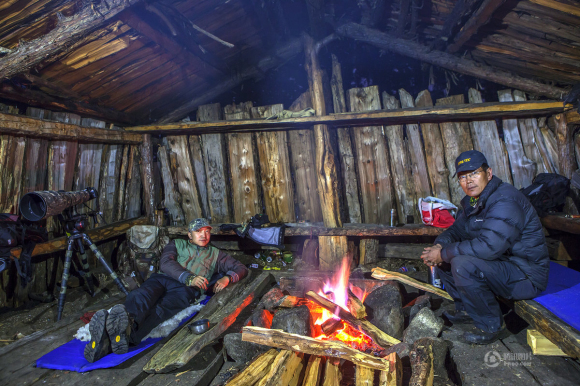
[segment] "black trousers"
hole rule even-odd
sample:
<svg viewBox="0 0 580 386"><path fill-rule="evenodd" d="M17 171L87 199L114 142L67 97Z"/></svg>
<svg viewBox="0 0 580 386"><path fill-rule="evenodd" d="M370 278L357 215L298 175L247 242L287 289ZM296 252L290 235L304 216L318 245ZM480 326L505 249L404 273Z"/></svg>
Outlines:
<svg viewBox="0 0 580 386"><path fill-rule="evenodd" d="M508 261L498 260L489 261L470 256L457 256L452 259L450 264L445 263L437 269L446 291L455 301L456 310L465 310L473 318L475 326L487 332L496 332L503 326L503 318L496 295L504 298L518 300L535 298L540 292L532 283L516 264Z"/></svg>
<svg viewBox="0 0 580 386"><path fill-rule="evenodd" d="M200 291L194 287L189 287L170 277L162 274L155 273L138 288L129 293L124 304L129 314L134 320L132 331L129 337L129 343L136 345L156 327L161 323L169 319L193 303L200 297Z"/></svg>

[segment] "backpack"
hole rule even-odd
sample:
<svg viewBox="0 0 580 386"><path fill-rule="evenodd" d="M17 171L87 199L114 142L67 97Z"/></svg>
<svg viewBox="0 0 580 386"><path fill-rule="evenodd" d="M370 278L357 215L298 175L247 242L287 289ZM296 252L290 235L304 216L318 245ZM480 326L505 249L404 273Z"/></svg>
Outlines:
<svg viewBox="0 0 580 386"><path fill-rule="evenodd" d="M144 225L140 226L133 226L127 233L127 239L120 245L118 253L119 259L119 268L121 279L129 290L133 290L137 288L154 273L158 272L159 268L159 260L164 247L169 243L169 237L165 234L163 230L156 226Z"/></svg>
<svg viewBox="0 0 580 386"><path fill-rule="evenodd" d="M18 215L10 214L0 214L0 272L7 268L11 260L11 249L21 245L22 251L20 257L16 263L16 267L18 274L21 278L21 286L24 287L32 280L32 266L31 259L33 250L37 243L41 243L48 240L48 236L46 230L42 225L21 220Z"/></svg>
<svg viewBox="0 0 580 386"><path fill-rule="evenodd" d="M248 222L241 225L235 224L224 224L220 225L220 231L229 231L233 230L239 237L247 238L261 245L270 246L280 249L285 249L284 243L285 223L275 224L270 223L269 219L267 214L256 214L250 218Z"/></svg>
<svg viewBox="0 0 580 386"><path fill-rule="evenodd" d="M449 201L430 196L423 198L419 198L418 204L423 224L441 228L447 228L454 224L455 219L451 211L456 214L457 207Z"/></svg>
<svg viewBox="0 0 580 386"><path fill-rule="evenodd" d="M562 211L570 188L570 180L562 175L551 173L541 173L534 178L533 183L529 186L521 189L521 192L525 195L536 210L539 217L544 217L551 211Z"/></svg>

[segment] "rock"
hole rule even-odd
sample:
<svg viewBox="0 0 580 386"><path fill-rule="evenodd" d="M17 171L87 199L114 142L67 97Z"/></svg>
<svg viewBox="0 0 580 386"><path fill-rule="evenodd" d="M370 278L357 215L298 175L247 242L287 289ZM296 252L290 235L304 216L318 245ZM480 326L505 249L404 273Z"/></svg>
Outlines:
<svg viewBox="0 0 580 386"><path fill-rule="evenodd" d="M397 283L390 285L385 285L372 291L365 300L364 303L368 315L366 319L384 332L398 339L402 338L404 326L404 316L402 308L402 298Z"/></svg>
<svg viewBox="0 0 580 386"><path fill-rule="evenodd" d="M401 359L408 357L411 350L411 345L408 344L404 342L400 343L392 346L387 349L382 351L380 355L382 357L384 357L394 352L396 352Z"/></svg>
<svg viewBox="0 0 580 386"><path fill-rule="evenodd" d="M260 301L264 306L267 310L272 311L280 304L285 296L283 292L278 287L274 287L265 294Z"/></svg>
<svg viewBox="0 0 580 386"><path fill-rule="evenodd" d="M227 354L238 363L246 363L256 356L269 350L270 347L250 342L242 341L242 333L231 333L224 336L224 344Z"/></svg>
<svg viewBox="0 0 580 386"><path fill-rule="evenodd" d="M277 311L274 315L271 328L274 329L280 329L286 332L310 337L313 329L312 326L313 325L310 312L307 306L302 306L289 309L284 309Z"/></svg>
<svg viewBox="0 0 580 386"><path fill-rule="evenodd" d="M417 339L427 337L437 337L442 330L444 322L442 318L437 317L430 308L422 308L413 319L404 333L403 337L403 341L410 344L414 343Z"/></svg>
<svg viewBox="0 0 580 386"><path fill-rule="evenodd" d="M409 321L413 321L412 320L420 310L426 307L431 309L430 295L426 294L425 295L419 296L416 300L414 304L411 308L409 317Z"/></svg>
<svg viewBox="0 0 580 386"><path fill-rule="evenodd" d="M272 325L273 315L271 312L265 309L256 309L252 315L251 319L252 323L253 326L267 328L271 328Z"/></svg>

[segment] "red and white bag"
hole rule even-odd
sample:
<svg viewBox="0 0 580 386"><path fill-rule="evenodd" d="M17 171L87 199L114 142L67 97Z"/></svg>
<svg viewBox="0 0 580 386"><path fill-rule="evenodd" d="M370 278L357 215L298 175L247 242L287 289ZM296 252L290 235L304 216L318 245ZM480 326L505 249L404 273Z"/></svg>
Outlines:
<svg viewBox="0 0 580 386"><path fill-rule="evenodd" d="M451 210L457 211L457 207L449 201L430 196L425 198L420 198L418 204L421 215L422 221L425 225L429 225L442 228L448 228L456 221L450 211Z"/></svg>

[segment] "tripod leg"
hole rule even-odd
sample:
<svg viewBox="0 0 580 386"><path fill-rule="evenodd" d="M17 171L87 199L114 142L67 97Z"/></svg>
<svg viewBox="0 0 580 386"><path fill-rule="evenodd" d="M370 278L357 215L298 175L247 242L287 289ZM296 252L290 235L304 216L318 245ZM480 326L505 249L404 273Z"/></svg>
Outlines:
<svg viewBox="0 0 580 386"><path fill-rule="evenodd" d="M66 250L64 265L63 273L61 281L61 288L59 296L57 312L57 321L60 321L64 307L66 295L67 285L72 257L73 251L73 244L74 240L70 237L68 240L67 252Z"/></svg>
<svg viewBox="0 0 580 386"><path fill-rule="evenodd" d="M82 267L83 268L78 270L81 276L86 280L90 295L94 296L95 292L92 278L92 274L91 274L87 256L81 239L77 239L78 252L80 256Z"/></svg>
<svg viewBox="0 0 580 386"><path fill-rule="evenodd" d="M85 234L83 234L83 239L88 245L91 250L99 260L104 266L111 277L115 282L119 288L125 295L129 294L127 290L115 273L112 269L107 263L103 255L94 244L90 238Z"/></svg>

